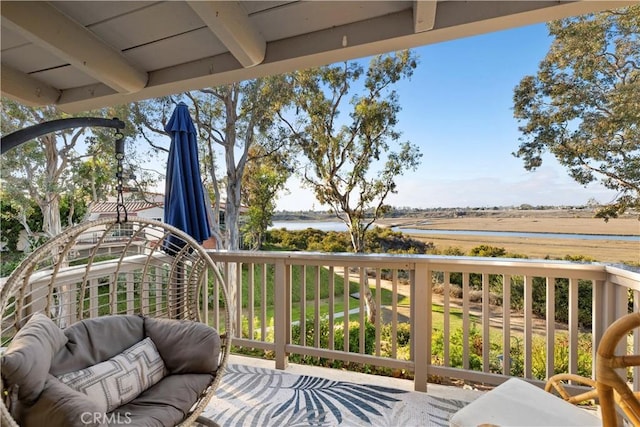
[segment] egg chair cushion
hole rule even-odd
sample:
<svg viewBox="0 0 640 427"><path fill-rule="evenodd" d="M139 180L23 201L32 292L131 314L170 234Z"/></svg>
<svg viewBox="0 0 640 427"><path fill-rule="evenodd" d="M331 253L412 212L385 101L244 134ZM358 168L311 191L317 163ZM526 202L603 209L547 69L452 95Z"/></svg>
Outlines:
<svg viewBox="0 0 640 427"><path fill-rule="evenodd" d="M112 417L123 419L127 417L131 425L142 427L153 427L174 426L182 421L186 416L199 396L211 383L213 376L209 374L179 374L175 375L168 375L155 385L148 389L132 401L118 408L112 413Z"/></svg>
<svg viewBox="0 0 640 427"><path fill-rule="evenodd" d="M37 399L44 389L53 356L68 342L66 336L52 320L43 314L37 313L31 317L28 321L17 333L3 355L0 369L9 386L18 386L18 398L24 402L32 402Z"/></svg>
<svg viewBox="0 0 640 427"><path fill-rule="evenodd" d="M32 372L36 363L48 372L38 372L40 391L29 395L30 401L19 401L16 417L24 427L46 425L50 427L84 425L84 421L90 421L89 425L101 426L105 420L123 419L132 425L149 426L172 426L184 420L200 397L211 384L218 369L221 341L216 329L195 321L161 319L128 315L113 315L78 321L62 331L45 316L38 316L22 329L14 340L22 352L38 360L29 365ZM154 380L137 387L141 377L151 376ZM24 337L30 337L29 342L19 346ZM142 375L129 375L135 371ZM10 349L10 355L18 350ZM123 386L132 390L121 390Z"/></svg>
<svg viewBox="0 0 640 427"><path fill-rule="evenodd" d="M85 394L72 389L53 376L49 374L44 389L38 399L30 406L21 408L19 418L22 426L58 426L81 427L105 427L104 419L99 404Z"/></svg>
<svg viewBox="0 0 640 427"><path fill-rule="evenodd" d="M216 330L202 323L185 320L179 320L145 317L144 322L145 334L155 343L169 373L176 374L190 373L197 374L212 374L217 371L221 345L220 337Z"/></svg>
<svg viewBox="0 0 640 427"><path fill-rule="evenodd" d="M67 343L55 356L51 364L51 374L57 376L93 366L111 358L144 339L144 322L142 317L137 315L110 315L87 319L75 323L64 329L64 334L67 339Z"/></svg>

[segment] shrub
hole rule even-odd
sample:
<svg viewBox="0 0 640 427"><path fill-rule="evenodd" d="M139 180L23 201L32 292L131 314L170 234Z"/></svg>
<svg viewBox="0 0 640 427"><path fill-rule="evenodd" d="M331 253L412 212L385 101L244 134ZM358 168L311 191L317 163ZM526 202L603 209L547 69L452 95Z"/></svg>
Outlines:
<svg viewBox="0 0 640 427"><path fill-rule="evenodd" d="M360 353L360 323L356 321L349 323L349 352L356 353ZM367 321L365 324L365 354L374 354L375 348L375 326ZM343 324L338 324L334 326L334 349L338 351L344 351L344 328ZM304 343L308 346L315 346L315 323L313 319L307 319L305 326L305 338ZM326 366L326 359L322 359L311 357L292 354L289 359L294 363L310 363L316 365L322 365ZM329 348L329 325L328 320L323 320L319 322L320 328L320 346L323 348ZM292 326L292 343L302 345L300 324L296 324Z"/></svg>
<svg viewBox="0 0 640 427"><path fill-rule="evenodd" d="M532 360L532 377L541 380L546 380L546 337L537 335L533 337L531 356ZM469 333L469 370L482 370L483 354L483 337L476 325L472 324ZM569 372L569 354L568 335L564 333L558 333L555 338L554 349L554 373L564 373ZM592 368L592 346L590 334L581 334L578 339L578 375L590 377ZM509 376L524 377L524 345L521 337L512 337L509 350L510 360ZM463 368L463 339L462 328L458 328L450 336L449 343L450 367ZM489 366L489 371L493 373L502 373L503 369L502 345L501 338L496 338L490 343ZM437 331L433 334L432 345L433 364L442 364L444 356L444 339L442 331Z"/></svg>
<svg viewBox="0 0 640 427"><path fill-rule="evenodd" d="M359 353L360 349L360 322L349 322L349 352ZM365 321L365 337L364 350L365 354L374 354L375 348L375 332L376 330L375 325ZM344 351L344 329L343 325L337 325L334 330L334 348L340 351Z"/></svg>
<svg viewBox="0 0 640 427"><path fill-rule="evenodd" d="M276 229L268 230L266 234L265 243L284 249L290 250L333 252L348 252L353 250L349 233L332 231L326 232L311 228L303 230L296 230ZM365 234L365 251L373 253L410 253L423 254L433 246L399 232L395 232L388 228L374 227Z"/></svg>
<svg viewBox="0 0 640 427"><path fill-rule="evenodd" d="M463 368L463 353L464 345L469 345L469 369L479 371L483 370L483 339L482 333L475 323L470 326L468 342L464 342L462 328L455 329L448 338L450 359L449 366L456 368ZM353 364L321 358L291 354L289 358L291 362L337 368L407 378L413 377L410 372L381 368L369 365ZM532 342L532 377L541 381L546 379L546 336L534 335ZM590 377L592 368L592 350L591 335L581 333L578 338L578 375ZM569 364L569 355L568 334L558 331L554 344L554 373L568 372ZM510 359L509 376L524 377L524 346L522 337L514 336L511 340L509 351ZM397 328L397 337L396 358L404 360L410 360L411 330L409 323L398 323ZM503 370L503 359L502 338L498 335L491 340L489 348L489 372L502 374ZM443 331L437 329L432 336L432 364L444 364L444 341ZM360 353L360 322L349 322L349 352ZM392 328L390 324L384 324L381 328L381 356L391 357ZM375 354L375 326L367 321L365 333L365 354ZM334 349L344 351L344 324L336 324L334 328ZM315 322L310 319L306 322L304 342L308 346L315 346ZM321 320L320 325L320 347L329 349L329 320ZM234 348L234 352L271 358L273 354L259 350ZM292 327L292 343L302 345L299 323ZM243 336L249 336L246 322L243 326ZM268 339L273 337L270 331Z"/></svg>
<svg viewBox="0 0 640 427"><path fill-rule="evenodd" d="M402 322L397 324L396 334L397 344L398 347L410 346L411 330L411 325L406 322ZM381 329L380 337L382 341L392 343L392 324L384 324Z"/></svg>
<svg viewBox="0 0 640 427"><path fill-rule="evenodd" d="M24 252L18 251L13 251L11 252L2 252L0 258L2 261L0 264L0 277L4 277L8 276L17 268L20 263L28 254Z"/></svg>
<svg viewBox="0 0 640 427"><path fill-rule="evenodd" d="M474 323L469 332L469 342L470 346L469 361L469 369L474 370L482 370L482 335ZM463 368L463 346L467 344L463 340L463 332L462 328L458 328L453 332L449 338L449 366L457 368ZM440 330L436 330L432 335L432 355L434 364L444 360L444 333Z"/></svg>
<svg viewBox="0 0 640 427"><path fill-rule="evenodd" d="M470 250L470 256L487 257L504 257L506 254L506 249L487 245L481 245L476 247L475 247Z"/></svg>

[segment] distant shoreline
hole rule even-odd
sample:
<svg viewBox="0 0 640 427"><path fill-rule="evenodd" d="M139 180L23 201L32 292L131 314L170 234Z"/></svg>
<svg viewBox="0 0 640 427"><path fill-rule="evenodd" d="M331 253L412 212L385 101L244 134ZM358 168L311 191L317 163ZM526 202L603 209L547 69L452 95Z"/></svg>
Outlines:
<svg viewBox="0 0 640 427"><path fill-rule="evenodd" d="M441 230L519 232L601 235L640 236L640 222L636 216L629 215L623 218L612 219L607 222L601 219L593 218L593 213L588 211L546 211L489 211L482 214L438 216L410 216L379 219L375 224L382 227L395 227L416 228L422 230ZM466 253L479 245L484 244L503 248L509 253L526 255L531 258L552 258L561 259L567 257L583 256L602 262L624 262L640 265L640 243L635 241L599 240L588 241L573 239L556 239L542 236L536 237L476 236L460 235L413 234L403 231L414 238L431 243L441 250L455 247ZM278 222L285 221L308 222L311 227L316 223L340 220L325 213L322 217L310 219L278 218Z"/></svg>
<svg viewBox="0 0 640 427"><path fill-rule="evenodd" d="M376 221L374 225L385 228L396 227L401 229L440 230L471 231L523 232L547 234L575 234L611 236L640 236L640 221L632 217L612 219L607 222L601 219L581 217L577 218L542 218L532 216L528 217L474 217L440 218L419 219L413 218L383 218ZM335 216L319 219L274 219L274 222L285 222L308 223L311 227L315 224L320 224L330 222L341 222Z"/></svg>

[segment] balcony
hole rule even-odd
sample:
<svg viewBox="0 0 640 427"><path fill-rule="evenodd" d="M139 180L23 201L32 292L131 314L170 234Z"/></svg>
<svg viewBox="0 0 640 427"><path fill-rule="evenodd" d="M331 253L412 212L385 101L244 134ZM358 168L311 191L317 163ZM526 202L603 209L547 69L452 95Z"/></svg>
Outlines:
<svg viewBox="0 0 640 427"><path fill-rule="evenodd" d="M200 297L200 318L216 328L231 326L235 353L256 355L262 360L239 358L237 363L287 371L290 362L299 373L301 363L366 372L401 378L402 387L438 395L442 392L441 384L488 389L516 376L541 386L545 379L557 372L594 376L595 351L604 331L614 320L631 311L640 311L640 273L628 267L594 263L518 259L414 255L284 252L210 251L209 255L220 267L230 290L232 325L225 325L219 303L220 284L211 273ZM158 282L139 280L140 254L132 254L116 269L116 262L108 260L96 262L88 275L82 265L67 267L56 285L75 293L73 285L87 280L91 292L84 309L91 316L99 315L102 305L116 305L122 314L155 314L170 296L163 283L162 264L170 261L168 256L158 254L145 268L154 267ZM376 309L369 313L364 298L368 286ZM640 389L640 374L629 371L629 380L636 390ZM634 336L628 338L628 346L639 353L640 340ZM465 389L452 387L447 396L464 395ZM79 311L72 307L68 311L72 323ZM32 286L37 286L39 276L30 277ZM344 370L318 371L335 373L341 378ZM126 300L112 299L115 294L127 296ZM104 280L116 274L119 280ZM457 400L470 401L469 394Z"/></svg>
<svg viewBox="0 0 640 427"><path fill-rule="evenodd" d="M558 261L412 255L369 255L286 252L210 252L212 258L223 266L224 275L234 285L236 306L231 309L235 325L233 342L235 346L262 350L273 357L275 369L285 369L290 358L303 356L310 359L375 366L392 374L412 377L415 391L428 391L428 379L447 382L452 379L487 385L497 385L514 376L541 384L545 378L558 371L578 374L593 373L593 356L603 332L617 318L640 307L640 273L623 267L601 264ZM365 298L353 299L354 285L361 296L369 285L377 307L373 321L374 327L360 328L367 320ZM215 326L219 321L215 315L215 299L208 293L202 298L214 304L204 307L204 316ZM566 301L566 324L556 321L557 300ZM450 297L452 277L461 282L462 298ZM638 389L640 375L633 373L634 388ZM216 293L216 283L205 292ZM633 344L637 350L640 340L634 339ZM322 323L333 326L322 330Z"/></svg>
<svg viewBox="0 0 640 427"><path fill-rule="evenodd" d="M259 365L286 371L290 361L333 367L359 366L361 372L376 372L409 379L414 390L467 403L475 397L460 387L448 389L437 383L484 389L499 385L512 377L518 377L540 386L554 373L565 372L595 377L595 350L606 327L626 313L640 309L640 273L621 266L560 261L431 256L331 254L288 252L210 252L211 257L222 266L225 276L235 290L232 318L235 326L233 343L244 350L259 349L263 355ZM373 316L373 326L366 327L368 314L364 298L353 298L362 295L368 285L378 308ZM202 297L215 303L205 308L205 317L215 325L219 320L206 310L215 310L216 283ZM636 370L628 374L635 390L639 390L640 376ZM628 345L638 352L640 340L636 336L628 338ZM241 359L243 364L252 366L258 363L255 359ZM308 374L332 378L326 370ZM293 372L301 372L300 365L294 364ZM338 378L344 378L343 371L336 371ZM366 377L354 382L371 382Z"/></svg>

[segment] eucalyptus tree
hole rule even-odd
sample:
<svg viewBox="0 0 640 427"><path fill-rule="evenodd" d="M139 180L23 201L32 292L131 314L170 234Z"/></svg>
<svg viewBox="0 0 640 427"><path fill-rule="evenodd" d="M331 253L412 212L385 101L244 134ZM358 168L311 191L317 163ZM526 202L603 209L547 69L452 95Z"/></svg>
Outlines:
<svg viewBox="0 0 640 427"><path fill-rule="evenodd" d="M410 78L417 64L414 54L408 50L374 57L366 70L357 62L344 63L290 73L287 78L293 90L291 101L295 107L295 115L280 114L280 118L289 131L289 135L301 152L305 162L301 177L304 185L312 189L319 203L330 206L336 217L346 224L354 251L359 253L366 250L365 232L389 209L385 202L390 194L397 192L396 178L408 171L417 169L422 155L417 146L408 141L401 141L401 134L396 128L400 106L399 97L393 86L402 79ZM376 306L367 286L365 297L371 321L375 320ZM340 113L349 110L348 117Z"/></svg>
<svg viewBox="0 0 640 427"><path fill-rule="evenodd" d="M109 158L113 158L113 132L99 129L76 128L51 133L38 137L4 153L1 160L3 175L3 197L9 197L13 206L17 209L20 220L28 234L34 236L40 232L47 238L55 236L64 229L61 212L67 212L67 217L64 223L69 225L78 220L76 209L78 202L86 204L99 195L104 196L109 180L108 175L112 174L111 182L115 181L115 170L111 167ZM72 117L52 106L38 108L26 106L3 97L1 110L3 135L34 125L53 120ZM42 213L42 230L33 230L26 219L28 210L34 201ZM85 112L76 116L112 117L116 115L126 115L126 110L119 108ZM65 208L61 210L61 204L66 197Z"/></svg>
<svg viewBox="0 0 640 427"><path fill-rule="evenodd" d="M281 77L271 77L198 90L159 100L151 100L133 106L139 113L140 131L150 144L157 145L155 136L164 134L164 126L176 101L187 101L197 130L201 169L204 173L204 180L212 199L212 231L218 245L225 249L236 250L240 248L240 230L241 188L247 165L251 160L249 153L251 148L259 144L268 152L276 152L284 147L288 140L280 138L274 122L275 113L283 106L282 100L288 98L280 93L287 90ZM235 304L237 292L234 286L228 286L228 293L232 318L236 319ZM229 263L227 283L237 285L235 265ZM225 230L221 230L220 215L224 192Z"/></svg>
<svg viewBox="0 0 640 427"><path fill-rule="evenodd" d="M43 218L42 231L49 238L59 234L62 230L60 207L61 196L70 189L66 186L71 180L76 155L74 151L85 129L76 129L57 133L44 135L6 152L2 159L2 165L5 195L12 198L13 202L23 210L27 209L31 200L37 203ZM7 99L2 99L2 131L4 135L35 124L61 118L63 114L54 107L31 108Z"/></svg>
<svg viewBox="0 0 640 427"><path fill-rule="evenodd" d="M202 110L196 109L196 119L202 124L203 136L209 148L208 159L212 183L218 184L218 180L215 176L214 150L211 144L215 144L222 149L224 157L224 184L226 196L225 205L226 249L238 249L240 244L239 223L242 198L241 193L243 179L247 165L251 161L250 150L259 144L266 153L275 153L286 148L287 141L280 138L274 123L275 114L282 108L280 92L288 90L283 84L283 79L277 76L235 83L201 90L200 94L209 96L211 100L210 113L202 120ZM219 185L214 185L216 201L221 200ZM191 93L187 94L195 104L197 97Z"/></svg>
<svg viewBox="0 0 640 427"><path fill-rule="evenodd" d="M287 98L280 93L286 88L281 77L269 77L187 92L168 98L146 101L134 104L141 134L156 151L166 151L165 147L157 141L157 135L166 135L164 127L175 104L179 101L187 101L198 133L201 166L206 186L212 196L212 214L214 235L223 248L233 250L240 249L239 219L242 199L241 190L247 164L251 161L250 150L258 144L268 153L275 153L284 148L287 141L280 138L274 122L275 113L282 107L282 100ZM225 230L221 229L219 221L222 202L224 200Z"/></svg>
<svg viewBox="0 0 640 427"><path fill-rule="evenodd" d="M322 204L330 206L337 218L345 223L349 231L354 252L365 252L365 232L389 209L384 200L391 194L397 192L396 178L408 171L417 169L422 155L417 146L407 141L400 141L401 133L396 129L400 100L392 85L405 78L410 78L417 64L415 56L408 50L391 54L373 57L366 72L358 62L345 63L291 73L287 77L294 90L292 101L295 107L295 117L279 114L290 133L290 137L300 149L306 162L302 174L303 183L314 191L317 200ZM341 109L349 109L348 118L341 114Z"/></svg>
<svg viewBox="0 0 640 427"><path fill-rule="evenodd" d="M553 154L576 182L584 185L595 182L617 192L615 199L600 207L596 215L605 219L614 218L630 209L640 209L640 5L631 7L559 20L548 23L548 29L553 41L549 51L540 64L537 74L525 76L514 90L514 115L522 123L519 128L522 133L521 144L515 156L523 159L525 169L534 170L542 164L542 155L546 152Z"/></svg>
<svg viewBox="0 0 640 427"><path fill-rule="evenodd" d="M85 128L75 128L49 133L38 137L4 153L1 160L3 176L2 196L8 198L18 216L18 220L27 233L29 241L38 244L44 239L54 237L63 231L62 212L67 211L67 224L72 225L84 209L76 209L76 203L86 188L83 182L93 174L81 176L83 172L82 163L88 158L87 147L96 146L104 140L100 132L93 134ZM38 108L28 107L8 99L3 99L1 110L3 135L34 125L58 119L71 117L52 106ZM52 309L59 310L62 319L69 308L69 284L60 284L59 303ZM42 215L41 230L34 230L29 208L35 201ZM88 112L81 114L88 116L111 115L109 109L97 112Z"/></svg>

